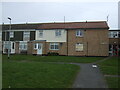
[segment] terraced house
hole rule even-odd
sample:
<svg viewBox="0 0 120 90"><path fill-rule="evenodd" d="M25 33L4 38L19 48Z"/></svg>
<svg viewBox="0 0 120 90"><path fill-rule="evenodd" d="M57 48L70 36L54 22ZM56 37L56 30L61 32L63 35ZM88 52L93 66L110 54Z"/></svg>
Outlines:
<svg viewBox="0 0 120 90"><path fill-rule="evenodd" d="M9 29L9 25L5 24L2 25L2 32L3 48L3 52L4 54L8 52L8 47L10 46L10 50L11 54L20 54L24 53L28 54L45 55L50 52L55 52L59 54L60 55L79 56L108 56L109 54L109 45L108 30L109 28L106 22L104 21L98 21L94 22L75 22L57 23L40 23L34 24L30 23L22 24L12 24L11 27L12 27L10 31ZM10 38L10 45L9 43L9 36Z"/></svg>
<svg viewBox="0 0 120 90"><path fill-rule="evenodd" d="M120 30L109 30L109 55L114 56L120 56Z"/></svg>

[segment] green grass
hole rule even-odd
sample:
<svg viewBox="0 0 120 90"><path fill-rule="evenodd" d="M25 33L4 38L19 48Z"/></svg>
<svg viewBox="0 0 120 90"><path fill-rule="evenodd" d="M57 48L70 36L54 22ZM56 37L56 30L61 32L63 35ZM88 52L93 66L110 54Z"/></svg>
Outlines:
<svg viewBox="0 0 120 90"><path fill-rule="evenodd" d="M118 62L119 57L112 57L109 59L99 63L99 66L101 70L104 75L120 75L118 68L120 68L118 66L119 62L119 60ZM108 84L109 88L118 88L118 79L120 78L116 77L105 77L106 80Z"/></svg>
<svg viewBox="0 0 120 90"><path fill-rule="evenodd" d="M119 85L118 86L119 82L118 81L120 78L114 77L106 77L106 78L109 88L120 88L118 87Z"/></svg>
<svg viewBox="0 0 120 90"><path fill-rule="evenodd" d="M3 63L3 88L9 88L7 87L11 86L11 88L67 88L71 87L72 84L74 80L79 69L79 66L74 65L70 64L52 64L40 62L15 62L17 61L13 62L5 61Z"/></svg>
<svg viewBox="0 0 120 90"><path fill-rule="evenodd" d="M107 60L100 63L99 64L100 68L103 73L103 74L114 75L118 75L118 57L111 57L111 58Z"/></svg>
<svg viewBox="0 0 120 90"><path fill-rule="evenodd" d="M20 61L21 60L33 61L46 62L68 62L83 63L90 63L103 59L103 57L80 57L66 56L40 56L26 55L11 55L10 58L10 60ZM7 55L3 55L3 60L7 60Z"/></svg>

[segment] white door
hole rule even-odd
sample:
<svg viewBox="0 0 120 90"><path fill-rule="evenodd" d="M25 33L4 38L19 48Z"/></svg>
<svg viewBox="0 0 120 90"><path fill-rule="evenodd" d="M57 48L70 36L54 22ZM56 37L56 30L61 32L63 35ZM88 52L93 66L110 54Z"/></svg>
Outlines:
<svg viewBox="0 0 120 90"><path fill-rule="evenodd" d="M15 42L11 42L11 53L14 54L15 52Z"/></svg>
<svg viewBox="0 0 120 90"><path fill-rule="evenodd" d="M36 43L37 49L37 54L41 55L42 53L42 44L40 43Z"/></svg>

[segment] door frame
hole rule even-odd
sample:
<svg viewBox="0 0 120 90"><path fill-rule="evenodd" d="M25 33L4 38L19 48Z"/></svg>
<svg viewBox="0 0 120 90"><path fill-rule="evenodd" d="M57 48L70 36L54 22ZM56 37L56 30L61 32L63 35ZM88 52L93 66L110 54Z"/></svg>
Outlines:
<svg viewBox="0 0 120 90"><path fill-rule="evenodd" d="M35 48L33 48L37 50L36 54L38 55L42 55L43 48L43 44L41 43L37 43L39 42L35 43L36 47ZM40 45L40 46L39 47L39 45Z"/></svg>

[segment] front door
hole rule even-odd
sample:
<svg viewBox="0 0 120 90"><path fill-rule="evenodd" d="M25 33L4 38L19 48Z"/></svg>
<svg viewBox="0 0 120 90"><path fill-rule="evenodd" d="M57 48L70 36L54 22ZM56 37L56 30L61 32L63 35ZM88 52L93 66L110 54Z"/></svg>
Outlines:
<svg viewBox="0 0 120 90"><path fill-rule="evenodd" d="M37 53L37 54L41 55L42 53L42 44L40 43L36 43Z"/></svg>
<svg viewBox="0 0 120 90"><path fill-rule="evenodd" d="M15 42L11 42L11 53L14 54L15 52Z"/></svg>

